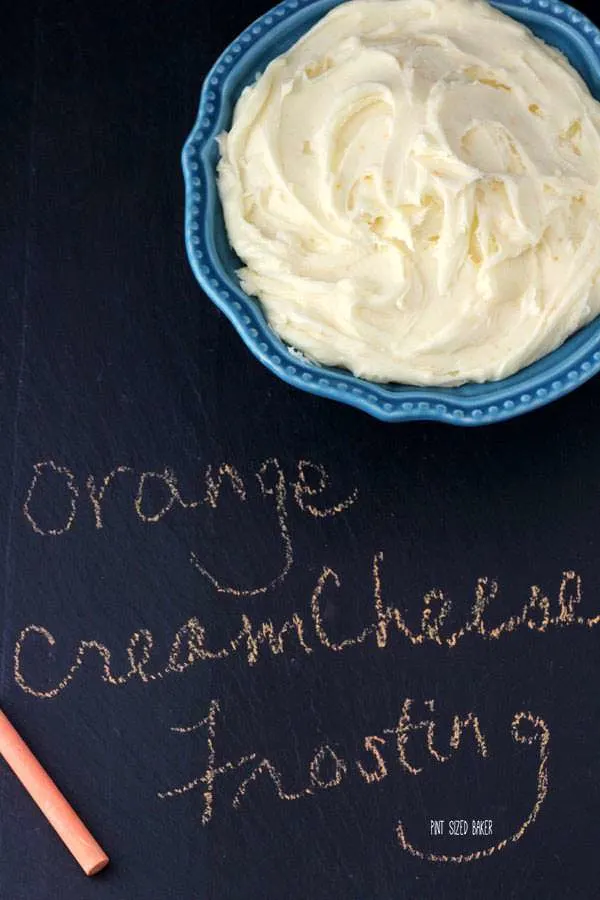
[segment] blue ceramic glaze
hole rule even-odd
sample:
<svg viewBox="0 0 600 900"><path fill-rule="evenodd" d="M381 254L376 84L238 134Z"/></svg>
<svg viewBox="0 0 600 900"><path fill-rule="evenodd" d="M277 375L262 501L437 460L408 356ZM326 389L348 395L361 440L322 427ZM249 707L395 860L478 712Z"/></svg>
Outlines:
<svg viewBox="0 0 600 900"><path fill-rule="evenodd" d="M479 425L508 419L546 404L572 390L600 370L600 316L565 342L560 348L512 376L501 381L442 388L372 383L341 370L312 363L285 345L268 324L258 301L244 293L235 272L242 264L229 245L216 185L217 135L229 127L234 106L243 87L253 82L271 60L284 52L340 0L285 0L250 25L221 55L204 81L197 120L185 145L182 157L186 191L185 230L187 253L195 275L206 294L224 312L254 355L276 375L298 388L357 407L386 422L429 419L463 425ZM585 16L559 0L513 0L509 3L496 2L492 5L528 26L536 35L563 52L586 81L593 95L600 100L600 32Z"/></svg>

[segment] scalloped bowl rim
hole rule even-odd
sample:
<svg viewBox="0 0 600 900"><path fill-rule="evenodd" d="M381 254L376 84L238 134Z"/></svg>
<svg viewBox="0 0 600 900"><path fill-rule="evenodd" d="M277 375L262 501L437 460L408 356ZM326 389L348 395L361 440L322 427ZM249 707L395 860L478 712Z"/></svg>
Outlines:
<svg viewBox="0 0 600 900"><path fill-rule="evenodd" d="M269 325L257 300L243 292L233 266L224 265L215 245L215 213L221 209L216 183L216 135L229 126L240 67L271 47L270 59L283 52L277 40L295 24L303 25L307 17L312 20L302 31L343 0L285 0L251 23L221 54L204 80L196 122L183 148L182 161L185 183L185 238L187 254L194 273L204 292L225 314L254 355L280 379L303 390L354 406L383 421L434 420L463 425L487 424L512 418L560 398L600 371L600 315L561 346L511 377L493 382L471 383L457 387L436 387L370 382L343 370L316 364L285 344ZM600 30L584 15L560 0L492 0L493 6L529 25L543 26L559 36L556 46L563 50L568 45L576 47L598 83L596 94L600 89Z"/></svg>

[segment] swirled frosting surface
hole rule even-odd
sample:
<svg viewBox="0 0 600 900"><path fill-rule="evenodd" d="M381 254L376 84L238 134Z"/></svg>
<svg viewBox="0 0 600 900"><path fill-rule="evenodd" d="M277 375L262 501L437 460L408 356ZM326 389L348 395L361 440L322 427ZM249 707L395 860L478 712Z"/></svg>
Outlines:
<svg viewBox="0 0 600 900"><path fill-rule="evenodd" d="M355 0L337 6L282 57L276 58L238 100L229 132L220 136L219 188L230 242L245 266L239 272L244 291L260 299L270 323L285 341L318 362L341 366L369 380L446 385L503 378L543 355L600 312L600 224L598 194L600 174L600 107L570 64L521 25L479 0Z"/></svg>

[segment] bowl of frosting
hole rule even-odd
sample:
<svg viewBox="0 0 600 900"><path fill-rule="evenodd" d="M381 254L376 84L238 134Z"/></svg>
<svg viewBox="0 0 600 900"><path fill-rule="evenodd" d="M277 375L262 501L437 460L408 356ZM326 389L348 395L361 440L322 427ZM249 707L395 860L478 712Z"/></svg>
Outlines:
<svg viewBox="0 0 600 900"><path fill-rule="evenodd" d="M506 419L545 404L571 390L600 370L600 102L600 32L587 18L564 3L533 0L489 4L479 0L286 0L249 26L221 55L203 83L198 118L182 152L186 189L186 248L200 286L227 316L256 357L283 380L299 388L355 406L383 420L432 419L470 426Z"/></svg>

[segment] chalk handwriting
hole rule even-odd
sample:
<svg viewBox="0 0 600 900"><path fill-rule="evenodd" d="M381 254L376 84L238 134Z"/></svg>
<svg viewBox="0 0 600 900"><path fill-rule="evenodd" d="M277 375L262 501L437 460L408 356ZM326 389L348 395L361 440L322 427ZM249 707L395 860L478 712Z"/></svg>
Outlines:
<svg viewBox="0 0 600 900"><path fill-rule="evenodd" d="M167 643L168 651L157 652L153 632L144 627L133 633L118 654L96 638L81 639L71 652L60 649L56 636L41 624L29 624L20 631L14 646L14 681L25 693L43 701L56 698L70 685L89 656L97 659L102 682L120 688L135 679L147 685L185 672L202 663L218 663L238 654L250 668L264 658L332 652L340 654L359 648L392 652L404 643L413 648L431 645L453 651L465 640L496 641L520 630L538 637L553 629L594 628L600 623L600 615L581 615L582 581L573 570L564 571L553 599L534 583L523 605L506 619L495 622L492 610L500 588L496 580L481 576L475 583L471 609L463 625L450 627L453 603L439 586L422 594L419 620L411 623L407 614L384 598L384 552L378 551L371 556L371 595L363 626L347 634L342 620L332 630L323 612L328 593L344 590L341 576L329 566L323 566L304 614L294 611L278 623L241 612L229 638L215 643L197 616L184 621ZM195 497L184 492L173 468L142 472L121 464L102 476L90 474L81 482L69 467L47 460L36 463L23 503L24 518L36 536L60 538L86 523L78 520L87 505L93 529L107 529L106 515L116 483L130 493L133 513L143 526L155 526L177 510L209 514L219 509L224 489L239 504L263 502L270 506L277 528L279 552L271 578L248 588L230 584L210 571L200 552L190 549L189 562L217 593L238 598L256 598L280 586L292 570L295 560L290 511L294 504L300 512L320 521L345 514L358 500L356 488L340 498L323 464L299 459L290 478L276 458L268 458L252 474L259 491L249 489L252 483L227 461L206 467ZM396 725L365 736L354 759L347 758L330 741L317 746L297 784L268 757L253 749L236 759L222 757L218 740L221 706L218 699L211 700L207 715L190 725L171 728L178 735L203 734L206 768L184 784L159 792L160 799L172 799L199 789L202 797L201 823L205 826L212 820L218 798L223 801L223 784L230 784L230 805L235 810L250 807L259 783L267 784L281 802L295 802L354 783L377 784L391 776L393 762L400 773L411 778L424 773L423 749L427 765L444 766L464 747L485 761L489 754L487 739L476 713L454 714L449 734L440 740L433 699L423 701L419 715L414 699L403 700ZM489 857L520 840L538 816L548 792L549 729L545 721L526 710L514 715L510 728L514 743L538 749L537 789L530 813L513 834L477 851L453 855L435 854L415 845L403 820L396 822L394 833L400 849L416 858L434 863L464 864ZM42 671L44 689L28 673ZM61 512L56 512L51 502L58 498ZM56 662L67 651L66 663Z"/></svg>
<svg viewBox="0 0 600 900"><path fill-rule="evenodd" d="M34 467L34 474L26 495L23 510L26 519L36 534L56 537L68 532L72 526L76 516L79 491L73 474L68 468L56 465L52 460L46 462L36 463ZM56 476L61 476L64 480L64 489L66 490L70 511L66 520L58 526L58 522L55 527L45 529L37 520L31 512L31 505L33 497L41 478L45 477L49 474Z"/></svg>
<svg viewBox="0 0 600 900"><path fill-rule="evenodd" d="M209 571L197 552L191 550L188 561L220 593L240 597L251 597L264 594L280 585L291 571L294 561L293 543L289 525L288 486L292 489L292 497L299 509L315 518L330 518L342 514L356 502L358 495L356 488L345 498L329 506L324 498L330 488L330 479L324 466L307 460L298 460L295 480L288 481L277 459L270 458L262 462L254 474L259 484L260 496L273 504L283 560L280 570L265 584L247 588L226 584ZM242 503L248 502L247 488L241 475L230 463L222 463L215 469L209 464L204 475L204 496L200 499L188 499L183 496L176 473L167 466L162 471L137 471L130 466L118 465L100 480L90 473L84 483L97 530L105 528L104 513L108 489L120 476L134 482L133 508L140 522L146 525L157 525L174 509L195 510L201 507L216 510L219 505L223 483L226 478L234 496ZM35 464L33 476L26 493L23 511L26 520L37 535L48 537L58 537L72 530L79 512L81 493L75 476L71 470L49 459ZM56 490L56 484L50 485L50 479L61 482L70 509L67 518L51 527L39 521L46 489ZM164 489L164 500L158 508L150 510L148 496L152 485Z"/></svg>
<svg viewBox="0 0 600 900"><path fill-rule="evenodd" d="M317 518L324 518L337 516L354 504L357 499L358 493L355 488L349 497L331 507L318 507L312 501L305 499L317 496L326 490L329 484L329 477L323 465L301 459L298 464L298 480L292 484L295 500L300 508ZM316 475L316 485L311 483L311 478Z"/></svg>
<svg viewBox="0 0 600 900"><path fill-rule="evenodd" d="M86 484L94 515L96 528L103 529L102 504L107 489L118 474L133 474L134 470L128 466L118 466L102 479L101 487L97 488L95 477L91 474L87 477ZM34 484L29 488L28 497L32 497ZM75 517L76 509L74 509L73 522ZM140 477L140 485L142 480Z"/></svg>
<svg viewBox="0 0 600 900"><path fill-rule="evenodd" d="M419 859L437 863L452 863L457 864L473 862L490 856L501 851L522 838L526 831L536 819L547 795L549 785L548 770L550 733L546 722L529 712L519 712L514 717L511 724L511 734L515 742L528 745L539 745L539 761L537 773L537 788L536 797L530 813L513 834L490 846L471 853L454 855L436 854L423 851L414 846L407 838L403 822L398 822L396 830L398 841L402 849ZM523 734L521 725L526 722L534 728L533 734Z"/></svg>
<svg viewBox="0 0 600 900"><path fill-rule="evenodd" d="M13 670L15 681L24 692L39 699L54 699L71 683L88 654L97 654L100 660L101 679L108 685L121 686L133 679L148 683L188 670L201 663L222 661L239 654L250 667L266 656L278 657L288 653L309 655L317 651L345 652L362 645L380 651L398 646L398 638L415 647L433 644L453 651L464 640L496 641L520 630L538 636L555 629L581 628L592 629L600 625L600 615L584 616L576 613L583 599L581 577L571 570L563 572L555 602L550 600L538 585L533 585L520 612L496 624L489 622L489 609L498 593L498 583L484 577L477 579L474 591L474 600L468 620L457 630L444 629L444 625L452 608L452 602L437 588L423 594L420 628L411 629L399 608L384 604L382 581L383 553L377 552L373 559L372 617L354 637L334 637L325 629L321 606L325 589L341 590L342 580L332 569L325 567L318 579L310 601L310 615L304 617L295 611L279 625L268 619L257 622L242 612L238 630L223 646L210 647L205 626L194 616L180 626L172 639L168 659L161 663L154 651L154 638L151 630L143 629L131 635L123 653L126 664L124 671L118 672L110 649L97 639L83 639L77 645L72 662L61 676L55 678L53 686L43 690L33 684L27 674L28 667L39 673L43 661L48 660L47 648L56 646L56 637L41 625L31 624L21 630L15 642Z"/></svg>
<svg viewBox="0 0 600 900"><path fill-rule="evenodd" d="M213 818L216 788L222 777L240 769L251 767L234 788L230 803L237 810L251 802L252 786L260 780L269 782L279 800L293 802L316 795L322 791L338 788L356 772L369 785L389 777L389 764L384 757L389 744L380 734L364 737L364 749L373 755L377 767L369 772L361 759L347 760L329 744L322 744L316 749L308 766L307 783L292 791L286 784L288 780L267 756L258 761L258 754L253 751L234 761L218 762L216 747L217 725L221 708L218 700L211 700L207 717L190 726L171 728L174 733L187 734L203 729L206 734L206 768L203 773L184 784L158 793L160 799L171 799L197 789L202 789L202 825L207 825ZM425 719L413 719L414 699L405 698L397 724L392 728L384 728L381 733L394 736L398 764L404 775L419 776L424 767L414 767L408 760L409 749L420 731L425 733L424 747L434 764L442 765L448 762L460 748L465 731L471 731L475 753L485 760L488 756L487 743L477 716L472 712L454 716L447 752L443 753L436 747L437 741L434 700L423 702L427 712ZM537 793L531 812L514 833L491 846L468 854L446 855L429 853L414 846L408 839L402 821L397 822L395 833L401 849L420 859L441 863L467 863L479 860L501 851L521 838L537 817L548 791L549 729L543 720L529 712L518 712L511 721L511 737L519 744L538 747Z"/></svg>
<svg viewBox="0 0 600 900"><path fill-rule="evenodd" d="M190 559L192 563L199 572L213 584L217 592L231 594L235 596L254 596L265 593L283 582L293 565L293 548L288 525L288 518L286 498L286 485L285 476L276 458L264 461L256 475L262 493L264 497L274 496L276 513L284 558L284 563L280 573L273 578L271 582L265 585L249 589L242 589L223 585L203 567L196 553L192 552ZM220 483L208 482L207 472L207 501L216 508ZM241 500L246 501L245 491L240 479L237 475L237 480L231 480L234 488ZM266 477L269 470L275 471L275 483L273 487L268 486Z"/></svg>
<svg viewBox="0 0 600 900"><path fill-rule="evenodd" d="M180 727L174 727L170 730L176 733L188 734L206 727L207 739L207 769L203 775L182 786L159 794L162 799L184 794L199 787L203 787L203 794L204 806L201 821L204 826L211 820L213 814L214 798L214 788L217 778L228 772L238 768L255 759L256 753L251 753L242 757L235 762L229 761L217 765L215 743L217 715L220 710L219 700L211 700L208 715L198 722L190 726Z"/></svg>
<svg viewBox="0 0 600 900"><path fill-rule="evenodd" d="M97 530L105 527L103 511L107 488L122 475L134 480L133 509L144 524L158 524L173 508L196 509L201 506L218 507L223 483L226 477L231 488L241 502L248 500L245 484L237 469L229 463L222 463L215 468L208 464L204 477L204 497L192 501L182 496L178 477L172 468L166 467L161 471L137 471L129 465L117 465L100 480L90 473L85 480L85 486ZM23 513L33 531L40 536L60 536L71 530L81 509L81 492L75 475L68 467L59 465L51 459L34 464L32 478L25 495ZM330 487L330 479L324 465L307 460L299 460L296 467L296 478L288 481L277 459L269 458L262 462L255 474L264 496L276 496L278 490L286 492L288 483L298 508L317 518L334 517L349 509L358 499L358 490L354 488L348 496L329 506L323 496ZM43 503L47 482L61 478L70 512L66 520L48 528L39 522L31 507L36 505L35 499L39 494ZM162 507L152 512L146 509L146 495L148 487L153 481L164 485L166 498ZM266 475L271 467L277 475L274 488L265 486Z"/></svg>

